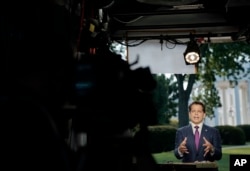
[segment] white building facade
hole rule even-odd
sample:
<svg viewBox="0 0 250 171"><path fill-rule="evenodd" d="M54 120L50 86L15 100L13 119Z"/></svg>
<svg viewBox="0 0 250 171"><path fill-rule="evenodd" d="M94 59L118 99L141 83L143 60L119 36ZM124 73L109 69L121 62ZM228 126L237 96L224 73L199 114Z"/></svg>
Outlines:
<svg viewBox="0 0 250 171"><path fill-rule="evenodd" d="M217 90L218 90L222 105L223 106L215 110L215 118L212 119L206 118L205 123L206 123L212 126L223 125L233 125L233 126L246 124L250 124L250 85L249 80L240 80L236 86L232 87L228 81L217 81L216 84Z"/></svg>

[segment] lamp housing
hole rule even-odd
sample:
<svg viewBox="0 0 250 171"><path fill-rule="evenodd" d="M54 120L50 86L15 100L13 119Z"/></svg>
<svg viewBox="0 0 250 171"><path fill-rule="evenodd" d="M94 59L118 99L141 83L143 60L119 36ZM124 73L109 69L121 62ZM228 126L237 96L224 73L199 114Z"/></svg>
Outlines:
<svg viewBox="0 0 250 171"><path fill-rule="evenodd" d="M189 43L188 41L187 47L184 53L184 59L186 64L188 65L192 65L197 64L200 60L200 50L198 45L195 40L191 39Z"/></svg>

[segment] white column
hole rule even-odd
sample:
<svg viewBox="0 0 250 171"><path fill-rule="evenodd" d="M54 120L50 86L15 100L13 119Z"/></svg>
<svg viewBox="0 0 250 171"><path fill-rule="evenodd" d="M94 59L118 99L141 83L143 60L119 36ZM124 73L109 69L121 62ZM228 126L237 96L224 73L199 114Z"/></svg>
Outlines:
<svg viewBox="0 0 250 171"><path fill-rule="evenodd" d="M247 82L245 81L243 81L239 83L239 86L240 90L239 88L240 94L239 92L240 98L240 110L241 122L239 123L243 124L247 124L250 123L250 122L249 118L250 119L248 115L249 115L249 111L247 110L249 99L248 101Z"/></svg>
<svg viewBox="0 0 250 171"><path fill-rule="evenodd" d="M219 90L221 99L222 107L219 112L220 114L219 121L220 123L218 124L223 125L227 125L228 123L228 117L227 102L227 89L229 85L228 86L228 82L222 81L220 82L219 83L218 81L217 86Z"/></svg>

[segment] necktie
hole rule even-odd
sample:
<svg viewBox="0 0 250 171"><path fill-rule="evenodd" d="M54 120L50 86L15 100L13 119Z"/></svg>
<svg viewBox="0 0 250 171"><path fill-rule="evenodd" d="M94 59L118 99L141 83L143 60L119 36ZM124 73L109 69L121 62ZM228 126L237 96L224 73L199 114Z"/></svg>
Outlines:
<svg viewBox="0 0 250 171"><path fill-rule="evenodd" d="M199 126L195 126L195 142L196 148L198 151L199 141L199 131L198 130Z"/></svg>

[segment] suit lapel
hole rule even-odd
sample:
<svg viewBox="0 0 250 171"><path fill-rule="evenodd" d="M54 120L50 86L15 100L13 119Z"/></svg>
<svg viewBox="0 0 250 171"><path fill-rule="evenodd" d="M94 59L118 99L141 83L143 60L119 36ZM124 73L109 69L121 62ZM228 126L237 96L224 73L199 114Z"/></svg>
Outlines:
<svg viewBox="0 0 250 171"><path fill-rule="evenodd" d="M190 145L192 149L192 151L196 151L195 143L193 131L191 123L188 128L188 137L190 144Z"/></svg>
<svg viewBox="0 0 250 171"><path fill-rule="evenodd" d="M208 128L204 123L201 131L199 144L199 148L202 148L203 143L204 145L204 141L203 136L204 138L205 136L206 140L209 134Z"/></svg>
<svg viewBox="0 0 250 171"><path fill-rule="evenodd" d="M201 131L201 136L203 141L203 137L207 137L208 133L209 134L208 128L204 123Z"/></svg>

